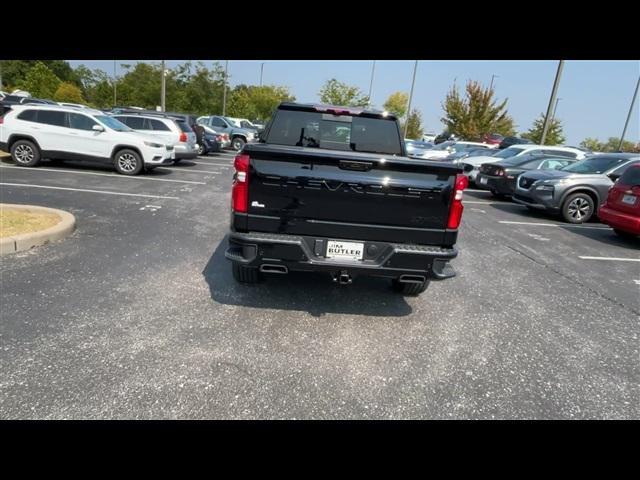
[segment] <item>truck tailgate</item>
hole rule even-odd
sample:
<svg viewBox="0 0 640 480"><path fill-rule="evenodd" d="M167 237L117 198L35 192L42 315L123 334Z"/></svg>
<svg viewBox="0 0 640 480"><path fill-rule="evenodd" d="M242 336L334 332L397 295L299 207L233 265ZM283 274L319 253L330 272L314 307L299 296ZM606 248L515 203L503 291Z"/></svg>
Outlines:
<svg viewBox="0 0 640 480"><path fill-rule="evenodd" d="M245 226L236 220L236 227L250 231L322 236L343 239L365 239L393 242L438 245L449 243L445 239L448 216L458 167L454 165L378 154L336 151L263 144L254 144L245 146L244 154L250 156L249 193L249 207Z"/></svg>

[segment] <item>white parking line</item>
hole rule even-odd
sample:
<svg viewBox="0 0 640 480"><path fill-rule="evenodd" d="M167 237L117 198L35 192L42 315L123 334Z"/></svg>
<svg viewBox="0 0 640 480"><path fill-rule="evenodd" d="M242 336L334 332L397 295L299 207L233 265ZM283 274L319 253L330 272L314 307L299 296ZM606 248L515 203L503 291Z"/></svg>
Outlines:
<svg viewBox="0 0 640 480"><path fill-rule="evenodd" d="M165 169L169 169L177 171L179 171L187 173L193 172L194 173L198 173L219 174L223 172L217 171L211 171L194 169L187 167L162 166L157 168Z"/></svg>
<svg viewBox="0 0 640 480"><path fill-rule="evenodd" d="M108 191L99 190L81 189L51 186L30 184L12 183L0 183L1 186L12 186L34 188L50 189L70 191L74 191L92 193L126 196L143 197L147 198L166 199L179 200L179 197L164 196L143 194L127 193Z"/></svg>
<svg viewBox="0 0 640 480"><path fill-rule="evenodd" d="M113 177L120 179L146 180L168 182L194 184L206 185L206 182L166 179L155 178L144 176L131 176L93 172L89 172L66 169L60 169L42 168L40 167L31 169L15 166L14 167L1 165L0 168L17 169L26 172L36 172L40 171L51 172L92 175Z"/></svg>
<svg viewBox="0 0 640 480"><path fill-rule="evenodd" d="M640 262L640 258L635 259L631 258L611 257L606 257L584 256L578 256L578 258L588 260L594 260L615 261L623 261L636 262Z"/></svg>
<svg viewBox="0 0 640 480"><path fill-rule="evenodd" d="M499 221L499 223L506 224L522 225L539 226L562 227L578 228L589 229L606 230L610 230L610 227L604 226L594 226L582 225L566 224L544 223L528 222L506 221Z"/></svg>
<svg viewBox="0 0 640 480"><path fill-rule="evenodd" d="M467 188L463 191L468 192L481 193L485 193L490 194L491 192L487 190L485 190L471 189Z"/></svg>
<svg viewBox="0 0 640 480"><path fill-rule="evenodd" d="M463 200L463 204L475 204L488 205L499 204L508 206L523 207L525 206L513 203L498 202L484 201L479 201Z"/></svg>

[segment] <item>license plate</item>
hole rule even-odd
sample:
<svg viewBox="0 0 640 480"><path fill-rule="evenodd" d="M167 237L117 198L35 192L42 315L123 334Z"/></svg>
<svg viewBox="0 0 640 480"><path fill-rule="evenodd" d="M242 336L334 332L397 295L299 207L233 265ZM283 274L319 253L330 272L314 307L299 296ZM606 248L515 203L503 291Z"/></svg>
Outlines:
<svg viewBox="0 0 640 480"><path fill-rule="evenodd" d="M349 260L362 260L363 256L364 244L362 243L335 241L328 241L326 254L326 258L332 259Z"/></svg>
<svg viewBox="0 0 640 480"><path fill-rule="evenodd" d="M633 195L629 195L627 194L623 196L622 201L623 203L631 205L634 205L637 197Z"/></svg>
<svg viewBox="0 0 640 480"><path fill-rule="evenodd" d="M488 181L487 177L481 177L480 180L480 184L486 185Z"/></svg>

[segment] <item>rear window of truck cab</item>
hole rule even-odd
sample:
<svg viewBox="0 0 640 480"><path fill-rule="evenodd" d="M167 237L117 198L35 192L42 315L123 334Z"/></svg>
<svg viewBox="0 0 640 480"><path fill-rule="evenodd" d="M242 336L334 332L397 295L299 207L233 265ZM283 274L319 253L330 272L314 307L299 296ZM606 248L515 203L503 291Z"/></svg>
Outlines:
<svg viewBox="0 0 640 480"><path fill-rule="evenodd" d="M292 110L278 110L270 127L267 141L271 144L306 147L333 150L339 150L397 155L402 155L400 134L395 120L390 119L365 117L346 115L336 115L324 113Z"/></svg>

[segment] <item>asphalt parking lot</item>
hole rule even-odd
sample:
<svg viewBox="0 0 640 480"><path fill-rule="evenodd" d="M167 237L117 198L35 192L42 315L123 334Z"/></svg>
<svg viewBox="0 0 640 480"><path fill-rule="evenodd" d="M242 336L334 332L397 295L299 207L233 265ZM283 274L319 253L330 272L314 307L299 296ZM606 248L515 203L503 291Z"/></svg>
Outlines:
<svg viewBox="0 0 640 480"><path fill-rule="evenodd" d="M224 153L157 169L142 177L123 177L109 169L81 163L44 163L37 169L16 168L9 159L0 160L0 202L35 204L68 210L77 217L77 231L65 240L1 258L0 387L0 419L114 418L313 419L595 418L620 419L640 418L640 244L619 240L610 228L596 222L574 227L509 202L493 200L488 192L467 191L454 280L433 283L418 299L399 296L381 279L358 278L351 286L339 287L320 274L274 276L258 286L235 285L223 254L229 219L229 199L233 154Z"/></svg>

